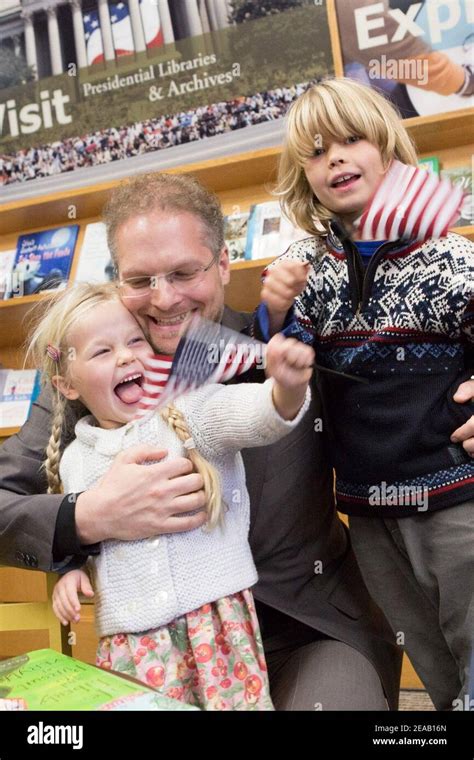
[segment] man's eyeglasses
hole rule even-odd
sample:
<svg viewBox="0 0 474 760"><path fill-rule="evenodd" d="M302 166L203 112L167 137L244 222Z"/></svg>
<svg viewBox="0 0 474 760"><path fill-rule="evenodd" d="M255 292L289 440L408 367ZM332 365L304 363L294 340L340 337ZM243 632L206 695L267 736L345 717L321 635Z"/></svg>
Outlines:
<svg viewBox="0 0 474 760"><path fill-rule="evenodd" d="M118 288L122 298L136 298L148 296L151 291L158 289L160 280L163 279L178 293L185 294L201 283L206 274L218 259L218 255L213 257L210 263L206 265L197 266L184 266L179 269L163 275L140 275L124 279L118 281Z"/></svg>

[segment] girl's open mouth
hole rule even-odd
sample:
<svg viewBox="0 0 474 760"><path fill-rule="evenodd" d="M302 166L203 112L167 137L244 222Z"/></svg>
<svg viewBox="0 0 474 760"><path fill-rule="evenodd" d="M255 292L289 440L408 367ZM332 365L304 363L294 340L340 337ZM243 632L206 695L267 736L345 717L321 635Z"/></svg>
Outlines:
<svg viewBox="0 0 474 760"><path fill-rule="evenodd" d="M141 373L134 373L127 376L119 383L115 386L114 391L118 398L125 404L133 404L138 402L141 398L143 394L142 388L143 376Z"/></svg>

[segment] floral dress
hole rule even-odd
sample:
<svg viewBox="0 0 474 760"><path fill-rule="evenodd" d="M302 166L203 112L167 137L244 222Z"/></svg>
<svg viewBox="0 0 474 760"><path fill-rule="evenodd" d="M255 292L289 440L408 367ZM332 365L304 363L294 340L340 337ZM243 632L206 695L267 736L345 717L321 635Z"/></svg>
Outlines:
<svg viewBox="0 0 474 760"><path fill-rule="evenodd" d="M245 590L203 606L174 620L168 625L137 634L122 633L101 638L98 646L96 664L103 668L126 673L144 682L164 695L207 710L273 710L259 625L251 591Z"/></svg>

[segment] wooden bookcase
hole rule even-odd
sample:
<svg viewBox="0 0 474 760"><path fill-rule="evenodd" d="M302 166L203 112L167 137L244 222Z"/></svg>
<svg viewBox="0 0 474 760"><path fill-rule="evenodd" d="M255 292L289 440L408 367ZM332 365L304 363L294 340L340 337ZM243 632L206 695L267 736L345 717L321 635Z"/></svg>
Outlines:
<svg viewBox="0 0 474 760"><path fill-rule="evenodd" d="M98 221L107 196L117 183L108 182L70 191L41 195L41 183L38 183L39 196L25 201L1 203L0 212L0 251L14 248L19 234L35 231L62 224L79 223L80 229L70 279L73 283L86 226L90 222ZM203 183L218 194L225 214L248 210L251 204L271 199L271 186L275 179L281 148L271 148L231 156L217 161L207 161L168 170L172 173L192 173ZM469 163L474 152L474 113L470 108L446 114L409 119L404 122L415 143L420 157L436 155L444 168L463 166ZM40 295L0 301L0 362L6 367L21 368L23 361L23 345L27 337L32 308L48 295ZM252 310L259 301L261 272L271 259L240 262L232 265L231 281L226 290L226 302L235 309ZM46 589L44 573L0 567L0 601L39 601L45 599ZM93 624L93 605L85 605L79 625L71 627L77 636L77 644L73 646L73 655L88 661L93 661L96 640ZM26 632L15 634L0 632L0 658L47 645L46 633ZM336 75L342 75L343 70L333 3L327 3ZM405 662L402 686L422 688L409 662ZM474 241L474 226L455 229L458 233ZM0 433L0 442L15 433L16 429L2 429ZM75 207L75 219L68 215L71 207Z"/></svg>
<svg viewBox="0 0 474 760"><path fill-rule="evenodd" d="M19 234L40 230L51 226L78 222L80 229L70 279L74 279L86 225L100 219L101 211L107 197L117 182L110 182L65 192L43 195L21 202L4 203L0 210L0 251L14 248ZM191 173L219 195L225 215L239 210L246 211L251 205L271 198L271 188L275 178L281 148L271 148L237 155L215 161L209 161L182 166L168 171L172 173ZM433 117L419 117L404 121L414 139L420 156L437 155L443 167L456 167L468 164L474 151L474 112L468 109ZM28 316L33 306L48 295L36 295L0 301L0 360L5 366L20 367L22 363L22 346L28 334ZM239 262L232 265L232 277L226 292L226 303L235 308L250 310L258 303L261 271L271 259ZM474 240L474 226L455 228L456 232ZM72 219L67 215L72 206L75 210L76 218Z"/></svg>
<svg viewBox="0 0 474 760"><path fill-rule="evenodd" d="M101 211L108 194L116 183L105 183L69 192L40 195L33 200L3 204L0 210L0 251L14 248L19 234L66 223L79 223L80 229L70 278L73 282L86 225L100 219ZM271 187L275 178L280 149L272 148L233 156L217 161L206 161L169 170L174 173L191 173L218 194L225 214L248 210L251 204L271 199ZM420 117L404 122L416 143L420 156L437 155L444 168L466 165L474 152L474 113L468 109L435 117ZM23 361L23 345L28 335L29 316L33 306L48 296L40 295L0 301L0 361L6 367L21 368ZM231 281L226 290L226 302L235 309L252 310L259 301L261 271L270 260L263 260L239 262L232 265ZM45 574L27 570L0 568L0 601L38 601L46 598ZM77 638L77 644L73 646L73 655L92 662L96 641L93 624L93 605L86 605L81 622L72 628ZM46 631L42 640L39 632L0 633L0 658L47 645ZM403 673L403 687L422 688L410 664L406 660ZM474 240L474 226L456 228L456 232ZM0 432L0 442L17 431L3 428ZM68 210L74 204L76 211L76 220L67 219Z"/></svg>

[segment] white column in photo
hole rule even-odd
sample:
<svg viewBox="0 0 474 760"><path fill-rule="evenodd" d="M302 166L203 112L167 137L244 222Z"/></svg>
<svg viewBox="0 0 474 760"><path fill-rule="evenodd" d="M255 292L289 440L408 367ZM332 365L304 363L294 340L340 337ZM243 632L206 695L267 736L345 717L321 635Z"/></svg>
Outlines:
<svg viewBox="0 0 474 760"><path fill-rule="evenodd" d="M78 66L81 68L87 67L87 54L82 13L82 0L70 0L72 15L74 36Z"/></svg>
<svg viewBox="0 0 474 760"><path fill-rule="evenodd" d="M163 34L164 44L174 43L175 38L169 7L168 0L158 0L158 9L161 27Z"/></svg>
<svg viewBox="0 0 474 760"><path fill-rule="evenodd" d="M206 0L206 6L211 27L211 31L218 30L218 22L213 0Z"/></svg>
<svg viewBox="0 0 474 760"><path fill-rule="evenodd" d="M59 30L57 16L57 10L55 6L47 8L47 24L52 72L52 75L58 75L63 73L63 68Z"/></svg>
<svg viewBox="0 0 474 760"><path fill-rule="evenodd" d="M204 33L209 33L211 29L210 22L208 16L205 0L199 0L199 9L202 26Z"/></svg>
<svg viewBox="0 0 474 760"><path fill-rule="evenodd" d="M224 0L225 4L227 7L227 18L228 20L232 13L233 8L232 10L231 0ZM228 21L229 25L231 24L230 20L229 22Z"/></svg>
<svg viewBox="0 0 474 760"><path fill-rule="evenodd" d="M197 0L187 0L184 6L185 15L190 34L190 36L198 36L203 34L203 30Z"/></svg>
<svg viewBox="0 0 474 760"><path fill-rule="evenodd" d="M33 23L33 13L23 10L21 16L24 22L25 44L26 59L28 66L33 67L35 78L38 79L38 67L36 45L34 28Z"/></svg>
<svg viewBox="0 0 474 760"><path fill-rule="evenodd" d="M108 4L108 0L98 0L98 8L104 52L105 61L111 61L115 60L115 51L113 39L111 22Z"/></svg>
<svg viewBox="0 0 474 760"><path fill-rule="evenodd" d="M217 28L222 29L229 26L228 15L228 8L225 0L213 0L217 21Z"/></svg>
<svg viewBox="0 0 474 760"><path fill-rule="evenodd" d="M139 0L129 0L128 4L132 29L135 52L144 52L146 49L146 45L141 16L139 4Z"/></svg>
<svg viewBox="0 0 474 760"><path fill-rule="evenodd" d="M21 55L21 46L20 35L16 34L12 36L13 43L13 47L15 56L18 57Z"/></svg>

